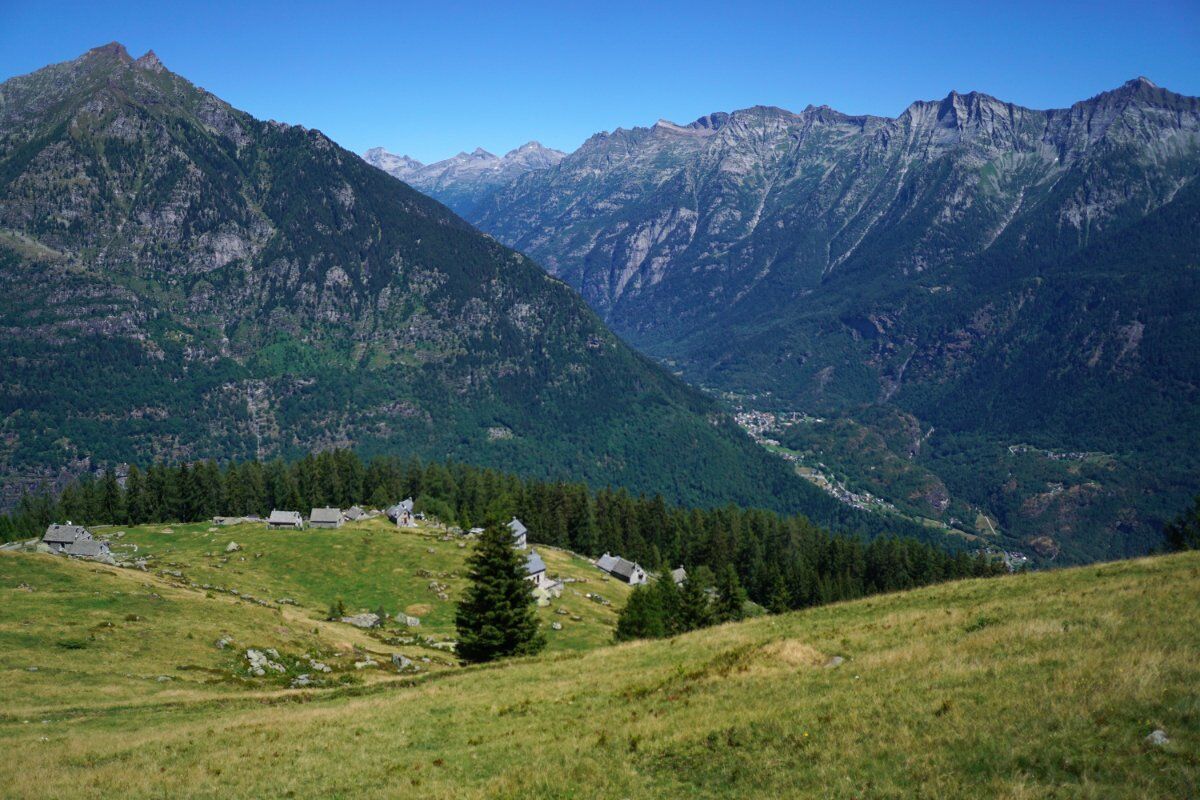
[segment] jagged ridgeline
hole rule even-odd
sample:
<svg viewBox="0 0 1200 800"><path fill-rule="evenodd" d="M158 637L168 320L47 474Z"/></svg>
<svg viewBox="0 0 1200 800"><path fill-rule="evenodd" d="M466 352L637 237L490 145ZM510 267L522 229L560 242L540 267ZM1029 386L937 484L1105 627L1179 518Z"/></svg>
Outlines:
<svg viewBox="0 0 1200 800"><path fill-rule="evenodd" d="M661 493L675 501L710 505L730 501L830 517L837 509L749 442L709 401L623 345L569 288L521 255L478 233L441 205L384 175L315 130L255 119L165 69L152 52L136 61L115 43L0 85L0 406L3 411L0 470L10 498L79 459L101 462L290 456L334 446L463 460L542 477L567 477Z"/></svg>
<svg viewBox="0 0 1200 800"><path fill-rule="evenodd" d="M913 103L897 117L851 116L820 106L796 113L766 106L713 114L685 126L669 123L597 134L555 165L530 170L478 198L467 218L573 284L623 338L702 385L750 396L767 408L850 417L886 437L874 419L896 419L921 433L890 454L944 479L952 503L917 504L904 484L880 482L874 462L853 476L874 490L929 517L970 521L982 508L1012 540L1078 560L1143 553L1158 542L1160 524L1196 491L1200 459L1200 181L1200 99L1179 95L1140 78L1063 109L1033 110L975 92ZM1025 463L1008 448L1030 445L1093 460ZM853 453L835 463L833 451L857 449L854 441L824 441L821 461L850 473ZM425 183L436 198L451 189ZM991 536L991 523L970 530Z"/></svg>

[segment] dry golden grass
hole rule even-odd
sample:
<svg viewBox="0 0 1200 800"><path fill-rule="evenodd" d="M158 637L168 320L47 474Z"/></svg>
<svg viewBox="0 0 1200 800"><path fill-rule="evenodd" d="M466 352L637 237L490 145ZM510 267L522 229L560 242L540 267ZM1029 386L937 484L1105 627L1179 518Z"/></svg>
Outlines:
<svg viewBox="0 0 1200 800"><path fill-rule="evenodd" d="M431 675L410 685L382 684L311 695L262 696L231 690L179 704L151 698L143 704L91 708L88 702L26 722L13 714L0 716L0 740L8 757L0 766L0 787L11 797L535 797L1127 798L1195 796L1200 767L1200 633L1194 618L1200 603L1200 554L1188 554L1049 573L951 584L721 627L666 641L642 642ZM1144 743L1145 734L1161 726L1172 739L1164 748ZM835 669L823 666L835 654L846 660ZM59 691L42 683L24 692Z"/></svg>

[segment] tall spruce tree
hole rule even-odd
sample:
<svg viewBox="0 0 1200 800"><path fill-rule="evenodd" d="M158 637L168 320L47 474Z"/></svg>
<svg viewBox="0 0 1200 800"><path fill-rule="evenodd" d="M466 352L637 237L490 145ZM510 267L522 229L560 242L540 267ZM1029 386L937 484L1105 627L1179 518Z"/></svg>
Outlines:
<svg viewBox="0 0 1200 800"><path fill-rule="evenodd" d="M695 568L685 581L679 595L679 605L677 629L681 632L693 631L713 624L713 612L709 592L712 582L712 573L705 565Z"/></svg>
<svg viewBox="0 0 1200 800"><path fill-rule="evenodd" d="M512 547L512 533L503 525L494 521L487 525L468 561L470 585L457 607L458 653L467 662L484 662L503 657L536 653L545 646L545 639L540 631L530 584L525 578L524 555Z"/></svg>
<svg viewBox="0 0 1200 800"><path fill-rule="evenodd" d="M747 598L746 593L740 583L736 572L732 564L726 564L718 576L716 587L717 596L714 606L714 614L717 622L737 621L743 618L745 614L744 606Z"/></svg>

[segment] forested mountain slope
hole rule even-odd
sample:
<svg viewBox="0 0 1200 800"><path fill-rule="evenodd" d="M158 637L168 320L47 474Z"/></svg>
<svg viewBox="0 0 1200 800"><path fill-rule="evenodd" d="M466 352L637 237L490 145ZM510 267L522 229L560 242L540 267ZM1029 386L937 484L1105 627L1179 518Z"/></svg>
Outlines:
<svg viewBox="0 0 1200 800"><path fill-rule="evenodd" d="M135 61L116 43L0 85L0 474L9 496L43 479L115 462L296 455L330 447L454 458L539 476L568 477L664 494L677 501L710 505L729 501L819 512L831 505L754 447L716 405L622 344L572 290L521 255L480 234L438 203L400 184L312 129L255 119L166 70L151 52Z"/></svg>

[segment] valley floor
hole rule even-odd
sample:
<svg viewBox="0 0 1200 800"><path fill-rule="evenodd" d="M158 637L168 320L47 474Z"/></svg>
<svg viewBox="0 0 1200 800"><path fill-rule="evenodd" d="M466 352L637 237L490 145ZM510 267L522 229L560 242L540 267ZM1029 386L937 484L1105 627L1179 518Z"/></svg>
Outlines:
<svg viewBox="0 0 1200 800"><path fill-rule="evenodd" d="M1193 553L1051 572L961 582L714 628L665 641L626 644L332 689L251 692L221 683L153 696L163 684L150 680L120 702L106 700L105 678L86 667L89 649L65 650L43 631L63 608L42 616L29 599L87 587L101 600L126 573L30 556L0 557L0 634L3 638L0 786L9 797L535 797L1126 798L1195 796L1200 778L1200 658L1200 554ZM205 647L222 621L194 617L184 597L138 599L196 632ZM272 635L323 638L324 630L262 610ZM154 675L155 644L146 642L113 670ZM25 681L28 661L55 664L51 680ZM1170 738L1163 746L1144 741L1157 728ZM33 593L17 584L44 581Z"/></svg>

